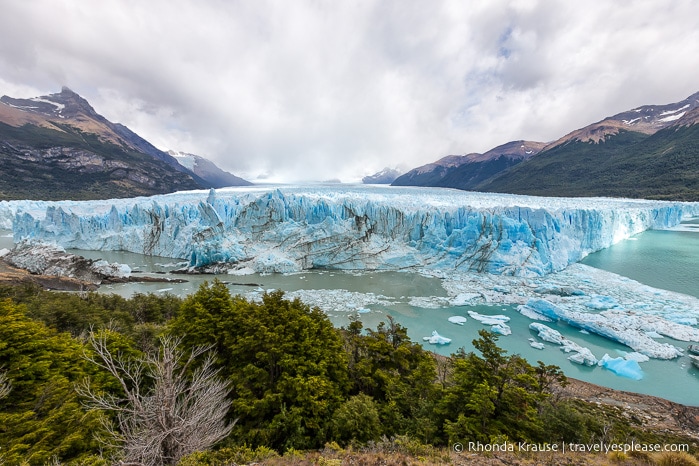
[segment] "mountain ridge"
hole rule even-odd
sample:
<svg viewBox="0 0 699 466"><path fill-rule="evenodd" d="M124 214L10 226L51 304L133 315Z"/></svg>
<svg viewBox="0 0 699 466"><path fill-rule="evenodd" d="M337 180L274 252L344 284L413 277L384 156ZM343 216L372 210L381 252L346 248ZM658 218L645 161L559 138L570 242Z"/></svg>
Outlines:
<svg viewBox="0 0 699 466"><path fill-rule="evenodd" d="M88 101L68 88L63 86L61 92L27 99L4 96L0 98L0 162L5 167L0 176L0 199L95 199L160 194L182 190L210 188L215 184L183 166L171 155L159 149L124 125L110 121L95 111Z"/></svg>
<svg viewBox="0 0 699 466"><path fill-rule="evenodd" d="M472 189L479 183L496 173L520 163L537 154L545 147L546 143L519 140L506 143L496 147L484 153L472 153L464 155L450 155L442 158L435 162L421 166L411 170L397 178L391 185L398 186L419 186L456 187L460 189Z"/></svg>
<svg viewBox="0 0 699 466"><path fill-rule="evenodd" d="M198 155L179 151L169 150L166 152L175 158L179 164L183 166L211 184L212 188L221 188L231 186L249 186L253 184L246 180L221 169L211 161Z"/></svg>
<svg viewBox="0 0 699 466"><path fill-rule="evenodd" d="M493 158L501 147L517 145L517 141L501 145L481 155L448 156L435 162L414 169L396 180L395 185L447 187L467 190L548 196L606 196L699 201L699 148L699 92L679 102L660 105L644 105L609 117L573 131L550 143L536 143L540 149L515 163L506 163L507 159ZM477 156L488 160L488 167L474 162Z"/></svg>

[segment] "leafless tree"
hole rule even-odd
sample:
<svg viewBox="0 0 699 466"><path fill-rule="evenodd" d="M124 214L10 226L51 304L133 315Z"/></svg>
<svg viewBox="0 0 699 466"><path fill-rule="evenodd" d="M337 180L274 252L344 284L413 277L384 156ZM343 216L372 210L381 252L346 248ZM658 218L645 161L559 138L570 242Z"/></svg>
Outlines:
<svg viewBox="0 0 699 466"><path fill-rule="evenodd" d="M85 358L112 374L121 386L124 396L120 397L95 391L88 379L78 387L78 391L86 400L87 407L114 413L114 421L105 420L106 437L100 439L120 451L122 464L131 464L147 466L174 465L183 457L193 452L205 450L229 434L234 423L227 422L226 417L230 402L226 399L230 390L229 385L218 377L218 371L213 368L213 355L208 347L195 347L188 356L179 347L181 339L166 337L161 338L159 352L139 359L129 359L118 353L114 354L107 346L107 331L96 334L92 332L89 337L94 353L86 353ZM204 355L204 362L196 368L196 359Z"/></svg>
<svg viewBox="0 0 699 466"><path fill-rule="evenodd" d="M11 384L5 372L1 372L0 375L0 399L2 399L8 396L11 390Z"/></svg>

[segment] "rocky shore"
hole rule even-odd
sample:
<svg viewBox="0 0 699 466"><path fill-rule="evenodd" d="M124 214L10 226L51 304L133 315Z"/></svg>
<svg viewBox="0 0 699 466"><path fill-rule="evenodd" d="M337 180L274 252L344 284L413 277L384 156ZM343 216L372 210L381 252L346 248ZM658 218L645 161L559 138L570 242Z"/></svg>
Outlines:
<svg viewBox="0 0 699 466"><path fill-rule="evenodd" d="M101 285L105 284L131 282L152 282L181 283L187 280L164 277L154 277L143 275L132 275L130 268L123 264L108 263L103 260L91 260L78 255L69 253L57 246L48 244L32 244L24 242L17 245L11 250L0 250L0 283L15 284L31 283L39 285L45 289L65 291L94 291Z"/></svg>

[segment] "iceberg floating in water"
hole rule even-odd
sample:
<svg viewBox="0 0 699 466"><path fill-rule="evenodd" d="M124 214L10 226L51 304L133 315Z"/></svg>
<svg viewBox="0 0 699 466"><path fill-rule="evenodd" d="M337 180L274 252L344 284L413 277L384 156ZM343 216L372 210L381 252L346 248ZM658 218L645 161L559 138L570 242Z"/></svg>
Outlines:
<svg viewBox="0 0 699 466"><path fill-rule="evenodd" d="M511 328L506 324L502 323L498 323L496 324L491 326L491 331L498 334L505 336L509 335L512 333Z"/></svg>
<svg viewBox="0 0 699 466"><path fill-rule="evenodd" d="M493 325L503 324L509 321L510 317L503 315L488 315L480 314L474 311L468 311L469 316L485 325Z"/></svg>
<svg viewBox="0 0 699 466"><path fill-rule="evenodd" d="M43 240L68 248L95 250L120 250L185 259L193 268L220 262L259 272L290 272L313 268L384 270L423 268L436 270L473 271L507 275L538 276L561 270L589 254L650 228L667 228L678 224L683 217L699 212L697 204L638 200L554 198L478 193L438 189L354 186L270 188L266 187L232 188L209 192L195 191L142 198L101 201L13 201L0 203L0 226L13 228L15 240Z"/></svg>
<svg viewBox="0 0 699 466"><path fill-rule="evenodd" d="M543 324L534 322L529 325L529 329L536 331L540 339L556 344L561 345L561 350L567 353L574 353L567 358L574 363L590 366L597 365L598 361L589 348L583 347L572 341L564 337L557 331Z"/></svg>
<svg viewBox="0 0 699 466"><path fill-rule="evenodd" d="M639 363L649 361L649 357L643 354L636 352L627 352L622 354L623 358L627 360L633 360Z"/></svg>
<svg viewBox="0 0 699 466"><path fill-rule="evenodd" d="M606 353L600 360L598 364L620 376L636 380L641 380L643 377L643 372L638 362L633 359L625 359L622 357L612 358Z"/></svg>
<svg viewBox="0 0 699 466"><path fill-rule="evenodd" d="M609 310L595 313L576 311L559 307L545 300L536 298L528 300L526 307L537 312L550 319L563 321L573 326L623 344L646 356L661 359L672 359L682 355L682 350L670 344L657 342L647 332L657 332L681 341L699 341L699 329L673 322L658 316L640 314L620 309Z"/></svg>
<svg viewBox="0 0 699 466"><path fill-rule="evenodd" d="M545 345L543 343L539 342L532 338L529 338L530 346L536 349L542 350L545 349Z"/></svg>
<svg viewBox="0 0 699 466"><path fill-rule="evenodd" d="M433 331L430 337L423 337L423 340L428 342L429 344L440 345L446 345L450 343L451 343L451 339L439 335L437 331Z"/></svg>
<svg viewBox="0 0 699 466"><path fill-rule="evenodd" d="M450 322L459 325L463 325L467 322L467 318L463 316L452 316L448 318L449 323Z"/></svg>

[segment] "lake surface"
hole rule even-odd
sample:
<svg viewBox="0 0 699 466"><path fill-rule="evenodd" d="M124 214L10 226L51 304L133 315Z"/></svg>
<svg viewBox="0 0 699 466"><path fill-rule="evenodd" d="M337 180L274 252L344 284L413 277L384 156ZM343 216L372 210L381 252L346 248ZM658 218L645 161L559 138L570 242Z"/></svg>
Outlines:
<svg viewBox="0 0 699 466"><path fill-rule="evenodd" d="M502 314L510 317L511 335L499 337L499 344L510 353L519 353L535 364L537 360L560 366L566 375L613 388L658 396L689 405L699 405L699 370L692 367L686 356L671 361L653 360L641 363L645 378L637 381L620 377L600 367L591 368L571 363L558 346L546 343L544 351L531 348L528 339L537 336L527 327L532 321L518 312L514 306L504 305L456 306L434 304L436 298L448 296L440 279L404 272L352 273L329 271L309 271L290 275L219 275L215 277L225 282L233 294L240 294L252 299L259 297L264 291L280 289L323 308L337 327L347 325L351 315L358 316L366 328L374 328L389 315L406 328L411 338L424 344L430 350L447 356L463 346L468 352L473 349L471 342L478 337L478 329L490 329L470 317L464 326L452 324L446 319L455 315L468 316L468 310L486 314ZM699 297L699 232L692 231L691 225L699 226L699 222L687 223L690 231L648 231L587 257L582 263L623 275L653 287L671 290ZM89 258L102 258L112 262L127 263L136 273L165 274L183 264L179 260L124 252L72 251ZM135 293L171 293L182 296L192 293L204 282L214 280L212 275L181 276L187 283L179 284L161 283L121 284L101 287L100 292L130 296ZM580 345L587 347L599 358L606 353L615 358L631 349L601 337L584 333L563 323L545 323ZM421 341L436 330L441 335L452 339L451 345L437 346ZM6 232L0 232L0 248L11 247L12 243ZM672 342L681 348L687 347L685 342Z"/></svg>
<svg viewBox="0 0 699 466"><path fill-rule="evenodd" d="M583 259L581 263L622 275L654 287L678 292L699 297L699 220L691 220L682 224L687 231L649 230L628 240L623 241L611 247L592 254Z"/></svg>

